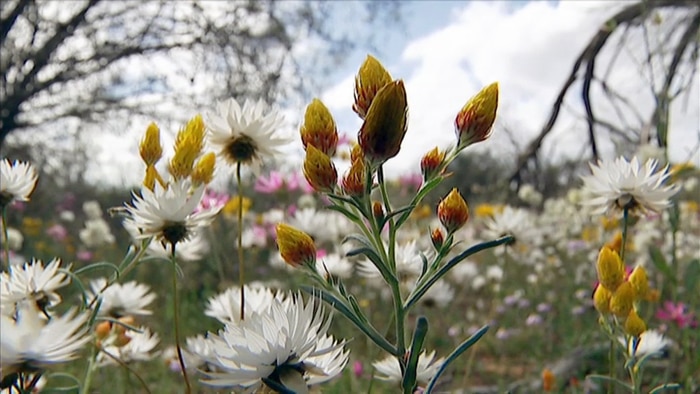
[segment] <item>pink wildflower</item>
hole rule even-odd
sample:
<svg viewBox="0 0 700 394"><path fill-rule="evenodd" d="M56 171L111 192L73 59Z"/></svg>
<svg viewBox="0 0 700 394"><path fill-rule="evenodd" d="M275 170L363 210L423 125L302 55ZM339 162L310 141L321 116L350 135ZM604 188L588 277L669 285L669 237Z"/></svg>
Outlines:
<svg viewBox="0 0 700 394"><path fill-rule="evenodd" d="M258 178L254 186L254 190L261 193L266 194L271 194L275 193L280 190L285 186L285 181L283 176L280 172L276 171L271 171L267 178L262 176Z"/></svg>
<svg viewBox="0 0 700 394"><path fill-rule="evenodd" d="M697 322L693 313L689 312L687 307L684 303L680 302L675 303L671 301L664 301L664 308L657 310L656 317L661 320L675 322L679 328L695 327L697 326Z"/></svg>
<svg viewBox="0 0 700 394"><path fill-rule="evenodd" d="M228 194L224 193L217 192L211 189L206 189L204 194L201 199L199 205L195 209L195 213L217 207L222 207L226 204L230 197Z"/></svg>
<svg viewBox="0 0 700 394"><path fill-rule="evenodd" d="M46 234L57 242L63 242L67 238L68 232L64 226L60 224L55 224L46 229Z"/></svg>
<svg viewBox="0 0 700 394"><path fill-rule="evenodd" d="M362 376L363 372L363 366L361 362L359 361L355 361L353 364L353 373L356 378L360 378Z"/></svg>

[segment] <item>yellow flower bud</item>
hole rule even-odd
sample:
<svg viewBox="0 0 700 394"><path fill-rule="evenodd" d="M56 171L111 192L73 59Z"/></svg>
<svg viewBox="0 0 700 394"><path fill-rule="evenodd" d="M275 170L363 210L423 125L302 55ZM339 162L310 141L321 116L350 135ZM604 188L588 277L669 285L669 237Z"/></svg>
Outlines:
<svg viewBox="0 0 700 394"><path fill-rule="evenodd" d="M216 156L213 152L209 152L200 158L196 164L191 176L194 185L209 184L212 180L215 169Z"/></svg>
<svg viewBox="0 0 700 394"><path fill-rule="evenodd" d="M604 246L601 250L598 257L597 264L598 279L602 286L606 287L609 291L614 292L618 287L624 281L625 273L624 265L618 254L607 246Z"/></svg>
<svg viewBox="0 0 700 394"><path fill-rule="evenodd" d="M356 162L354 161L359 160L363 161L364 160L364 156L362 150L362 149L359 144L355 143L354 143L351 149L350 154L350 161L352 162Z"/></svg>
<svg viewBox="0 0 700 394"><path fill-rule="evenodd" d="M341 181L341 186L344 194L351 196L362 196L365 191L365 187L366 167L362 158L352 161L351 165L348 171Z"/></svg>
<svg viewBox="0 0 700 394"><path fill-rule="evenodd" d="M610 301L612 296L611 292L601 285L598 285L594 293L593 298L595 308L602 314L607 314L611 312L610 307Z"/></svg>
<svg viewBox="0 0 700 394"><path fill-rule="evenodd" d="M195 161L200 155L203 148L205 127L201 115L198 115L190 120L185 127L178 132L175 143L174 154L170 162L169 169L172 176L176 179L184 179L191 175Z"/></svg>
<svg viewBox="0 0 700 394"><path fill-rule="evenodd" d="M645 269L641 266L636 266L630 275L628 279L635 291L636 297L638 299L645 299L649 296L650 291L647 274Z"/></svg>
<svg viewBox="0 0 700 394"><path fill-rule="evenodd" d="M379 220L383 220L385 213L382 204L378 201L374 201L372 204L372 212L374 217Z"/></svg>
<svg viewBox="0 0 700 394"><path fill-rule="evenodd" d="M312 266L315 264L316 254L316 249L312 238L304 232L282 223L280 223L276 226L277 242L281 257L289 265L296 267L306 264Z"/></svg>
<svg viewBox="0 0 700 394"><path fill-rule="evenodd" d="M437 214L440 221L446 229L448 233L452 233L462 227L468 221L469 215L468 207L466 202L462 197L457 188L453 188L452 191L438 204Z"/></svg>
<svg viewBox="0 0 700 394"><path fill-rule="evenodd" d="M338 142L338 136L336 124L328 108L319 99L314 99L308 106L305 113L305 118L300 130L301 138L305 150L308 145L312 145L324 153L329 156L334 156Z"/></svg>
<svg viewBox="0 0 700 394"><path fill-rule="evenodd" d="M444 242L444 236L442 232L439 228L435 228L431 233L431 241L436 250L441 248Z"/></svg>
<svg viewBox="0 0 700 394"><path fill-rule="evenodd" d="M97 338L102 339L106 338L109 334L111 330L112 326L111 322L107 321L102 321L95 326L95 334Z"/></svg>
<svg viewBox="0 0 700 394"><path fill-rule="evenodd" d="M155 123L151 123L147 128L146 133L139 146L139 152L142 159L147 166L153 166L159 161L162 156L162 147L160 141L160 131L158 127Z"/></svg>
<svg viewBox="0 0 700 394"><path fill-rule="evenodd" d="M627 317L632 309L635 299L635 293L633 287L628 281L625 281L617 287L610 300L610 308L611 312L619 317Z"/></svg>
<svg viewBox="0 0 700 394"><path fill-rule="evenodd" d="M114 346L118 347L122 347L126 345L131 341L131 337L130 337L125 333L121 333L116 336L116 337L113 343Z"/></svg>
<svg viewBox="0 0 700 394"><path fill-rule="evenodd" d="M445 152L442 152L436 147L424 155L420 162L421 170L423 177L424 181L426 182L432 179L437 175L439 170L443 163L445 156Z"/></svg>
<svg viewBox="0 0 700 394"><path fill-rule="evenodd" d="M474 143L483 141L490 137L492 127L495 121L498 104L499 87L497 83L493 83L483 89L468 101L455 118L455 125L458 142L458 148L462 149Z"/></svg>
<svg viewBox="0 0 700 394"><path fill-rule="evenodd" d="M237 196L232 196L223 207L222 211L225 215L232 216L237 216L239 211L242 207L243 214L245 214L249 211L252 206L252 202L250 198L244 197L241 199ZM243 200L240 203L239 200Z"/></svg>
<svg viewBox="0 0 700 394"><path fill-rule="evenodd" d="M645 323L639 316L634 308L629 314L626 319L624 325L624 329L626 333L633 336L638 337L645 331L646 331L647 327Z"/></svg>
<svg viewBox="0 0 700 394"><path fill-rule="evenodd" d="M306 179L313 188L315 190L319 192L330 192L334 190L337 184L337 171L329 156L325 154L314 146L308 145L306 151L306 156L303 165L303 172Z"/></svg>
<svg viewBox="0 0 700 394"><path fill-rule="evenodd" d="M358 141L365 158L376 164L380 164L398 154L407 129L407 113L408 109L405 89L403 81L399 80L388 84L381 89L374 98L359 132Z"/></svg>
<svg viewBox="0 0 700 394"><path fill-rule="evenodd" d="M391 76L377 59L369 54L361 67L355 80L355 88L354 97L355 101L352 108L363 120L366 116L373 100L379 90L392 81Z"/></svg>
<svg viewBox="0 0 700 394"><path fill-rule="evenodd" d="M611 240L604 245L609 248L619 255L619 254L621 250L622 240L622 236L621 232L617 231Z"/></svg>

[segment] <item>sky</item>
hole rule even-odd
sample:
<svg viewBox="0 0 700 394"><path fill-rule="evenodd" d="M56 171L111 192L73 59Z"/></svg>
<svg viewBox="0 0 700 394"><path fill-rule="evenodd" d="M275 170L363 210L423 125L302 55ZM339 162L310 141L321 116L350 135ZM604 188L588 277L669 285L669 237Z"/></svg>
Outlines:
<svg viewBox="0 0 700 394"><path fill-rule="evenodd" d="M388 25L386 31L376 31L375 50L360 47L348 55L347 61L330 78L331 84L317 94L334 115L340 131L354 137L362 122L352 111L354 76L368 52L382 62L395 79L404 79L409 103L409 126L399 155L385 164L388 177L419 172L419 158L436 145L445 148L454 142L454 118L462 106L483 87L495 81L499 81L500 91L498 116L492 138L472 149L485 149L512 159L539 131L545 123L557 94L568 75L577 56L607 18L629 2L593 1L504 1L412 1L404 4L404 19L401 26ZM619 51L612 45L601 53L597 69L605 71L605 64L616 55L616 67L609 72L609 80L621 93L632 98L633 107L647 120L654 103L648 86L652 75L658 82L660 67L648 70L641 63L642 35L629 38L629 49ZM700 155L692 150L699 143L700 111L698 75L694 75L692 90L675 101L671 108L669 150L672 161L692 160L700 166ZM564 107L556 126L544 143L544 158L581 157L587 142L587 132L580 95L580 85L575 85L564 101ZM603 100L600 90L593 89L592 95L596 114L612 121L617 118L613 106ZM283 108L287 120L285 132L296 136L304 108ZM602 158L615 158L616 152L608 138L601 134L599 140ZM653 43L655 28L659 31L673 21L673 15L660 14L660 24L648 30ZM301 143L289 148L290 156L302 159ZM116 141L106 142L108 161ZM626 118L632 118L633 111L623 111ZM633 119L630 124L642 124Z"/></svg>

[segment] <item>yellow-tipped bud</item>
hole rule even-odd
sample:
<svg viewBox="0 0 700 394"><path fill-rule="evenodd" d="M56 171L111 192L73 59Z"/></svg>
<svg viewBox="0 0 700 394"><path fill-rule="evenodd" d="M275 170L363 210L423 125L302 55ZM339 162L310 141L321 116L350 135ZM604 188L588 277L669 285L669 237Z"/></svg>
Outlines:
<svg viewBox="0 0 700 394"><path fill-rule="evenodd" d="M352 162L347 174L342 178L341 185L343 193L349 196L362 196L365 191L365 186L366 168L364 160L360 159Z"/></svg>
<svg viewBox="0 0 700 394"><path fill-rule="evenodd" d="M319 192L330 192L334 190L337 184L337 171L330 157L312 145L307 146L305 159L303 165L303 172L306 179L313 188L315 190Z"/></svg>
<svg viewBox="0 0 700 394"><path fill-rule="evenodd" d="M358 160L364 161L364 156L362 150L362 149L358 143L354 143L351 149L350 154L350 162L354 162Z"/></svg>
<svg viewBox="0 0 700 394"><path fill-rule="evenodd" d="M365 158L376 164L380 164L398 154L407 129L407 122L408 110L406 93L403 81L399 80L388 84L381 89L374 98L358 134L358 141Z"/></svg>
<svg viewBox="0 0 700 394"><path fill-rule="evenodd" d="M304 122L300 129L301 138L305 150L308 145L312 145L327 155L332 157L335 153L338 142L338 134L336 124L328 108L319 99L314 99L307 107L305 114Z"/></svg>
<svg viewBox="0 0 700 394"><path fill-rule="evenodd" d="M451 192L439 203L437 211L438 218L445 228L448 233L452 233L462 227L469 220L469 212L467 204L457 189L453 188Z"/></svg>
<svg viewBox="0 0 700 394"><path fill-rule="evenodd" d="M178 132L175 143L175 151L170 163L169 169L171 174L176 179L184 179L191 175L195 161L200 155L202 151L204 142L204 124L201 115L198 115L190 120L185 127Z"/></svg>
<svg viewBox="0 0 700 394"><path fill-rule="evenodd" d="M634 308L629 314L626 319L624 325L624 329L626 333L633 336L638 337L645 331L646 331L647 327L645 323L639 316Z"/></svg>
<svg viewBox="0 0 700 394"><path fill-rule="evenodd" d="M200 158L196 164L191 176L194 185L209 184L212 180L215 169L216 156L213 152L209 152Z"/></svg>
<svg viewBox="0 0 700 394"><path fill-rule="evenodd" d="M599 254L596 267L600 284L608 289L609 291L614 292L624 280L625 274L625 270L624 265L618 254L607 246L604 246L601 250Z"/></svg>
<svg viewBox="0 0 700 394"><path fill-rule="evenodd" d="M645 299L649 296L650 290L647 274L645 269L641 266L636 266L630 275L628 279L635 291L637 299Z"/></svg>
<svg viewBox="0 0 700 394"><path fill-rule="evenodd" d="M595 291L593 296L594 306L601 314L608 314L611 312L610 307L610 302L612 295L612 293L604 287L600 285L598 285Z"/></svg>
<svg viewBox="0 0 700 394"><path fill-rule="evenodd" d="M379 90L392 81L390 74L377 59L369 54L361 66L355 80L355 86L353 110L364 120L367 114L372 102Z"/></svg>
<svg viewBox="0 0 700 394"><path fill-rule="evenodd" d="M162 156L162 152L163 150L160 141L160 131L158 127L155 123L151 123L148 127L145 135L141 141L139 148L139 152L142 159L147 166L153 166L159 161Z"/></svg>
<svg viewBox="0 0 700 394"><path fill-rule="evenodd" d="M130 337L125 333L121 333L116 336L116 337L113 343L114 346L118 347L122 347L126 345L131 341L131 337Z"/></svg>
<svg viewBox="0 0 700 394"><path fill-rule="evenodd" d="M222 211L225 215L232 216L237 216L240 209L242 208L242 214L246 214L250 210L252 206L252 201L250 198L244 197L242 199L237 196L232 196L223 207Z"/></svg>
<svg viewBox="0 0 700 394"><path fill-rule="evenodd" d="M276 227L277 242L281 257L289 265L296 267L306 264L312 267L315 265L316 255L316 249L312 238L306 233L283 223L279 223Z"/></svg>
<svg viewBox="0 0 700 394"><path fill-rule="evenodd" d="M604 245L607 247L611 249L618 254L620 253L622 244L622 236L621 232L616 232L612 239Z"/></svg>
<svg viewBox="0 0 700 394"><path fill-rule="evenodd" d="M635 293L633 287L628 281L624 281L615 291L612 296L610 302L610 309L612 313L619 317L627 317L632 309L635 299Z"/></svg>
<svg viewBox="0 0 700 394"><path fill-rule="evenodd" d="M556 379L555 375L550 369L546 368L542 371L542 388L544 392L550 392L554 390L555 389Z"/></svg>
<svg viewBox="0 0 700 394"><path fill-rule="evenodd" d="M440 151L436 146L430 151L423 156L420 163L421 168L421 172L423 176L424 181L426 182L434 178L439 172L445 158L445 152Z"/></svg>
<svg viewBox="0 0 700 394"><path fill-rule="evenodd" d="M495 121L498 104L499 88L498 83L492 83L483 89L468 101L457 115L455 121L455 125L458 142L458 147L462 149L474 143L483 141L490 137L492 128Z"/></svg>
<svg viewBox="0 0 700 394"><path fill-rule="evenodd" d="M381 203L375 200L372 204L372 212L374 217L379 220L383 220L385 216L385 215L384 209Z"/></svg>
<svg viewBox="0 0 700 394"><path fill-rule="evenodd" d="M439 228L435 228L431 233L431 241L436 250L439 250L442 246L444 242L444 236L442 232Z"/></svg>

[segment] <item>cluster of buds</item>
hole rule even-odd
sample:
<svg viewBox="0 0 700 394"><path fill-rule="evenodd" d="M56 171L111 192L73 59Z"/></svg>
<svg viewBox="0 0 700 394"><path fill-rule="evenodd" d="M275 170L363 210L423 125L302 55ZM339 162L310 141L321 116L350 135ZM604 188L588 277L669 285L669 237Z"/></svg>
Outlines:
<svg viewBox="0 0 700 394"><path fill-rule="evenodd" d="M177 181L189 178L194 186L205 185L211 182L215 167L215 156L214 152L203 153L204 144L205 128L201 115L197 115L193 118L178 132L174 147L174 154L168 164L168 170L172 178ZM160 140L160 131L156 123L151 123L148 127L139 147L139 153L146 166L146 173L143 183L148 189L154 190L156 180L162 187L167 188L167 184L156 168L156 163L161 159L163 150Z"/></svg>
<svg viewBox="0 0 700 394"><path fill-rule="evenodd" d="M638 316L636 305L640 300L653 300L654 292L649 286L646 270L642 266L638 266L627 276L624 264L617 252L605 245L600 251L596 265L598 276L599 284L595 290L593 297L595 308L603 315L611 314L624 319L624 329L627 334L638 337L642 332L646 331L646 323Z"/></svg>
<svg viewBox="0 0 700 394"><path fill-rule="evenodd" d="M126 316L118 319L118 322L104 321L101 322L95 326L95 330L96 344L98 348L109 346L121 347L126 345L132 340L127 334L128 327L133 327L135 323L133 316Z"/></svg>
<svg viewBox="0 0 700 394"><path fill-rule="evenodd" d="M338 134L336 124L328 108L319 99L314 99L307 107L303 123L300 128L301 138L306 154L303 164L303 172L306 179L313 189L319 192L331 192L336 189L338 174L331 158L335 153L338 143Z"/></svg>

